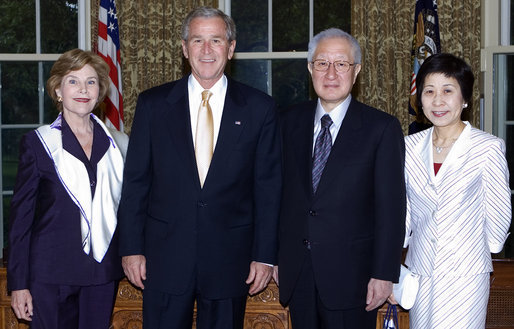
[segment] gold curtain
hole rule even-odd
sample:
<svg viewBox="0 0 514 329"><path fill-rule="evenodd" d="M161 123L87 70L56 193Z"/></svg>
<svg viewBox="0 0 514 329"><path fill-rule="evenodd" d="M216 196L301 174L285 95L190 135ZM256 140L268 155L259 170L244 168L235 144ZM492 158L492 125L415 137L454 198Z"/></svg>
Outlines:
<svg viewBox="0 0 514 329"><path fill-rule="evenodd" d="M218 0L132 0L128 1L117 1L117 11L120 33L123 96L124 104L125 131L130 132L138 94L144 90L163 83L181 78L186 64L182 54L180 33L182 22L188 12L199 6L218 6ZM92 42L95 49L98 25L98 14L99 0L91 1Z"/></svg>
<svg viewBox="0 0 514 329"><path fill-rule="evenodd" d="M363 54L363 66L356 87L356 97L364 102L394 115L401 121L405 133L411 120L407 108L410 84L411 64L410 52L413 36L415 0L352 0L352 33L360 43ZM473 106L465 116L474 126L478 126L479 122L480 32L480 1L445 0L438 2L438 11L441 45L442 52L447 52L463 58L470 64L474 71L475 79L473 98Z"/></svg>
<svg viewBox="0 0 514 329"><path fill-rule="evenodd" d="M407 108L410 87L411 61L410 53L414 20L415 0L352 0L352 33L360 43L363 53L363 67L354 91L357 99L394 115L400 120L405 132L411 120ZM180 39L181 22L190 10L201 5L218 7L218 0L128 0L117 2L122 56L122 64L124 111L126 130L130 130L138 94L145 89L182 77L186 64L182 55ZM480 32L480 1L445 0L438 3L441 45L442 51L452 53L465 59L473 68L476 79L473 106L469 111L466 118L477 127L479 123ZM96 44L98 8L99 0L91 1L92 41Z"/></svg>

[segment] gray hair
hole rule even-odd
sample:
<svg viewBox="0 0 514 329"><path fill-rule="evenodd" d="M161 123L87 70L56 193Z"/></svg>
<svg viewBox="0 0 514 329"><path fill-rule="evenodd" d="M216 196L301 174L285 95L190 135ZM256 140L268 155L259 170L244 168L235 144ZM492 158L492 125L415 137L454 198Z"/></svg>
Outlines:
<svg viewBox="0 0 514 329"><path fill-rule="evenodd" d="M353 36L346 32L340 29L336 28L330 28L319 33L313 37L309 43L308 48L308 60L309 64L313 59L313 56L315 52L320 41L330 38L341 38L347 40L350 44L352 48L353 52L354 63L360 64L362 55L360 46L357 40Z"/></svg>
<svg viewBox="0 0 514 329"><path fill-rule="evenodd" d="M236 39L236 29L235 24L232 18L220 10L215 8L202 6L195 9L188 14L184 20L182 27L181 36L182 40L187 41L189 37L189 30L191 21L195 18L214 18L218 17L222 19L225 23L226 27L226 37L229 42L231 42Z"/></svg>

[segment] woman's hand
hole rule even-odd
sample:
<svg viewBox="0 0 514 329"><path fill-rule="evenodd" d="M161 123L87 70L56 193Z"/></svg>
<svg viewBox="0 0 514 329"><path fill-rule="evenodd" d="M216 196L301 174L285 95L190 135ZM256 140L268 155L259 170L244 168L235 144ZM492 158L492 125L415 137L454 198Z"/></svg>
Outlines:
<svg viewBox="0 0 514 329"><path fill-rule="evenodd" d="M389 304L396 305L398 305L398 303L394 297L394 295L392 292L391 294L388 298L387 300Z"/></svg>
<svg viewBox="0 0 514 329"><path fill-rule="evenodd" d="M22 290L18 290L12 291L11 298L11 305L17 318L25 320L30 321L32 320L33 310L32 297L28 289L24 289Z"/></svg>

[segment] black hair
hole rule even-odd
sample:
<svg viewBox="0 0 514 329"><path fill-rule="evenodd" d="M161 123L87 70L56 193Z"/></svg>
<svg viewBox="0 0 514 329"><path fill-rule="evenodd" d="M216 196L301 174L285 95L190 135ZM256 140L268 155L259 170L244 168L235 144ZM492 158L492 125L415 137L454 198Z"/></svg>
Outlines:
<svg viewBox="0 0 514 329"><path fill-rule="evenodd" d="M471 67L462 59L447 53L439 53L430 56L424 61L419 70L416 77L416 87L417 105L418 109L422 108L421 96L423 91L425 79L429 74L440 73L448 77L454 78L459 84L464 101L471 106L473 90L474 76Z"/></svg>

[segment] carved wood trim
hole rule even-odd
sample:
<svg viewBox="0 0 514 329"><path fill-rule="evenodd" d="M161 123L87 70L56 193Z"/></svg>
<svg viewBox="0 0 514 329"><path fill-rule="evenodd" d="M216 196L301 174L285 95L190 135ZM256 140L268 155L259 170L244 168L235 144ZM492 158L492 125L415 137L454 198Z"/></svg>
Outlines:
<svg viewBox="0 0 514 329"><path fill-rule="evenodd" d="M493 260L495 272L491 276L491 289L486 328L514 329L514 261L504 260ZM245 329L292 329L289 317L289 310L280 305L278 297L278 287L272 282L262 293L248 298L245 319ZM113 313L111 329L142 329L142 294L140 290L135 288L124 279L120 283ZM6 271L5 267L0 267L0 329L28 329L28 325L18 322L13 313L10 306L10 298L7 293L6 286ZM399 310L399 324L402 329L409 329L408 312ZM383 306L378 312L376 329L381 329L383 320L387 307Z"/></svg>

